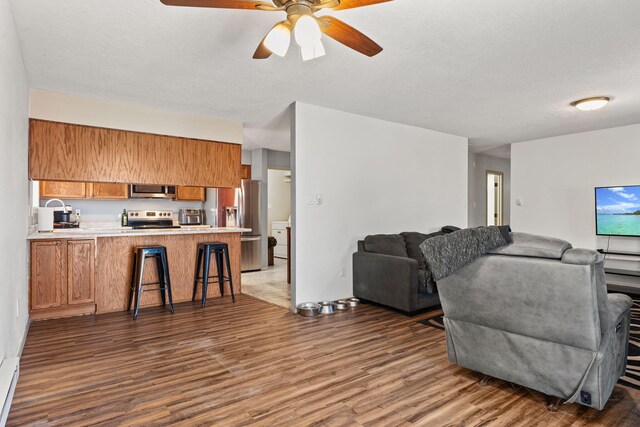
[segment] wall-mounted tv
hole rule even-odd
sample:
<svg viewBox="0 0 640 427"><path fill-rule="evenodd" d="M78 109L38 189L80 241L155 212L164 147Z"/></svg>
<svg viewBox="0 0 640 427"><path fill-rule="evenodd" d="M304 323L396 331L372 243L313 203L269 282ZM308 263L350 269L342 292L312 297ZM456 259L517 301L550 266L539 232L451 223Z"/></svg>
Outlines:
<svg viewBox="0 0 640 427"><path fill-rule="evenodd" d="M631 236L640 237L640 185L634 186L600 187L595 188L596 220L596 235L619 236Z"/></svg>

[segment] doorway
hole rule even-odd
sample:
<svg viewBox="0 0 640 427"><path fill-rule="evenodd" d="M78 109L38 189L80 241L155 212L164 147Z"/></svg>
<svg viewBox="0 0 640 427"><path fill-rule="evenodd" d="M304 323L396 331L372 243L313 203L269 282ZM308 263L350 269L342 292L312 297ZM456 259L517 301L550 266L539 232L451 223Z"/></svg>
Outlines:
<svg viewBox="0 0 640 427"><path fill-rule="evenodd" d="M488 170L486 173L486 204L487 208L486 223L489 226L498 226L503 225L503 218L504 214L503 203L503 182L504 178L502 172Z"/></svg>
<svg viewBox="0 0 640 427"><path fill-rule="evenodd" d="M291 299L291 291L287 275L289 259L289 237L291 221L291 171L283 169L268 169L267 186L267 208L268 266L260 271L242 274L242 284L243 292L262 300L284 307L289 308Z"/></svg>

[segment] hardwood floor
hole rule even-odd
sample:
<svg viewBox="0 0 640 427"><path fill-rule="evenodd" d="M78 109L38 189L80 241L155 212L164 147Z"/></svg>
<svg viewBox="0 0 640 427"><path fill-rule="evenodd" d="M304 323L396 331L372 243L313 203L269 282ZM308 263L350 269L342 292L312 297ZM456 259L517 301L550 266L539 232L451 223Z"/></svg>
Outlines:
<svg viewBox="0 0 640 427"><path fill-rule="evenodd" d="M350 311L317 318L304 318L246 295L240 295L235 306L228 297L210 299L205 310L192 303L179 303L173 315L159 307L144 308L135 323L125 312L37 322L32 323L21 363L21 372L8 426L38 425L112 425L141 426L164 425L188 426L195 425L337 425L431 426L454 425L582 426L587 425L625 426L640 425L640 391L618 386L611 402L600 412L574 404L561 406L558 412L549 412L544 405L544 395L512 388L509 384L494 379L484 388L477 383L482 376L446 362L444 332L416 323L430 314L408 317L376 306L362 305Z"/></svg>
<svg viewBox="0 0 640 427"><path fill-rule="evenodd" d="M259 271L242 273L242 279L243 293L253 296L257 298L286 308L290 308L290 289L291 285L286 282L287 276L287 270L286 272L287 263L286 259L274 258L274 266L269 266L267 269Z"/></svg>

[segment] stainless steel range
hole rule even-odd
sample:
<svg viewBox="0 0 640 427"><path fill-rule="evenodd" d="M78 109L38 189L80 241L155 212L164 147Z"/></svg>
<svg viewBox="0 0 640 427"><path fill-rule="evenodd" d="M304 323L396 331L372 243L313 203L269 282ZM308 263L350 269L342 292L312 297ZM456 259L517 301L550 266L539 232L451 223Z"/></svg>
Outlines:
<svg viewBox="0 0 640 427"><path fill-rule="evenodd" d="M128 218L128 226L134 229L157 229L176 228L180 228L180 226L174 225L172 211L168 210L153 211L145 210L127 210Z"/></svg>

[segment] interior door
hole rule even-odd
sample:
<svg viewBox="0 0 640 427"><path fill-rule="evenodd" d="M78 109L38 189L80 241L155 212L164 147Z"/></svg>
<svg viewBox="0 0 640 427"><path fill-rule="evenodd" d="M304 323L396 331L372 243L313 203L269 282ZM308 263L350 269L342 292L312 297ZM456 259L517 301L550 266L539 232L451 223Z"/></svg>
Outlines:
<svg viewBox="0 0 640 427"><path fill-rule="evenodd" d="M503 173L495 171L487 171L486 176L486 203L487 211L486 222L488 226L496 225L495 226L503 225L503 217L504 213L503 204Z"/></svg>

